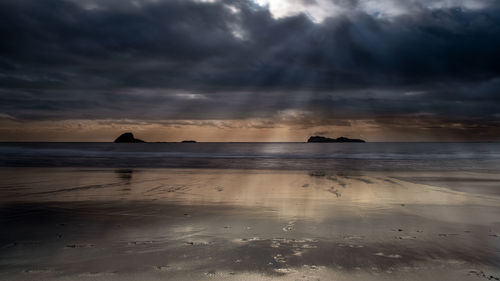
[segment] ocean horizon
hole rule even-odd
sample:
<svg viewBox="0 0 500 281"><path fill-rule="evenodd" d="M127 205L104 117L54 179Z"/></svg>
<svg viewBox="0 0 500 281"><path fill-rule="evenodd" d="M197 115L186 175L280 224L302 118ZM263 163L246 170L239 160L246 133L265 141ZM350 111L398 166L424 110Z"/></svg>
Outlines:
<svg viewBox="0 0 500 281"><path fill-rule="evenodd" d="M181 168L272 169L311 170L318 169L363 170L454 171L452 170L495 172L500 165L500 143L494 143L367 143L194 143L139 143L127 144L105 143L71 143L31 142L21 143L0 143L0 166L57 167L138 167Z"/></svg>

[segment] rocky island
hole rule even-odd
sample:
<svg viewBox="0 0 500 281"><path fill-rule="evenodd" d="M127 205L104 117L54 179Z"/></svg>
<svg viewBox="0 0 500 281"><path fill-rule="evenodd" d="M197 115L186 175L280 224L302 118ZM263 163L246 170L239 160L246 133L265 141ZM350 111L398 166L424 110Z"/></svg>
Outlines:
<svg viewBox="0 0 500 281"><path fill-rule="evenodd" d="M308 140L307 142L310 143L365 143L365 141L361 139L352 139L344 137L335 138L331 138L320 136L311 136Z"/></svg>
<svg viewBox="0 0 500 281"><path fill-rule="evenodd" d="M117 143L146 143L143 140L134 138L134 136L132 133L128 132L126 132L119 136L114 142Z"/></svg>
<svg viewBox="0 0 500 281"><path fill-rule="evenodd" d="M185 140L181 141L181 143L196 143L196 141L194 140Z"/></svg>

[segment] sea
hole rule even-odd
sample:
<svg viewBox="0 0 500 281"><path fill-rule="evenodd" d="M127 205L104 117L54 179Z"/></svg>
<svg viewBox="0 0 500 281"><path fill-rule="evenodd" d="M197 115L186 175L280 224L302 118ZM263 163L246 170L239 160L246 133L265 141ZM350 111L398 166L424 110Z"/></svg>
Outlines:
<svg viewBox="0 0 500 281"><path fill-rule="evenodd" d="M134 168L199 168L222 169L259 169L282 170L322 170L399 171L453 171L498 173L500 165L500 143L421 143L394 143L388 142L366 143L164 143L101 143L5 142L0 144L0 167L98 167L119 168L123 167Z"/></svg>

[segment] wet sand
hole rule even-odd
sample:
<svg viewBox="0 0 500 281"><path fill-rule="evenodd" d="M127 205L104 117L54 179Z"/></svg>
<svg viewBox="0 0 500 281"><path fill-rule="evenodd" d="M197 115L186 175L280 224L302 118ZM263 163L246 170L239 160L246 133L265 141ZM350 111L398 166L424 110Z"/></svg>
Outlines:
<svg viewBox="0 0 500 281"><path fill-rule="evenodd" d="M1 168L0 173L0 280L309 280L500 280L500 214L499 175L475 173L408 173L309 171L222 170L199 169L147 169Z"/></svg>

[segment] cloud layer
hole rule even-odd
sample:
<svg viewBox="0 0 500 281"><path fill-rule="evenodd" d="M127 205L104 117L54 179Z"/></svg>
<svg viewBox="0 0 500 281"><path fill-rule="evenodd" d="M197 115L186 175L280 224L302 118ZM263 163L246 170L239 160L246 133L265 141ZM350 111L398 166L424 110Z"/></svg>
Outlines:
<svg viewBox="0 0 500 281"><path fill-rule="evenodd" d="M500 114L500 4L488 0L436 1L301 0L279 1L228 1L146 0L124 1L111 0L91 1L50 0L46 1L4 0L0 5L0 114L13 119L28 120L115 119L148 120L215 120L261 118L279 121L280 112L289 111L307 112L325 124L353 120L373 120L377 122L416 120L426 123L436 122L497 128Z"/></svg>

